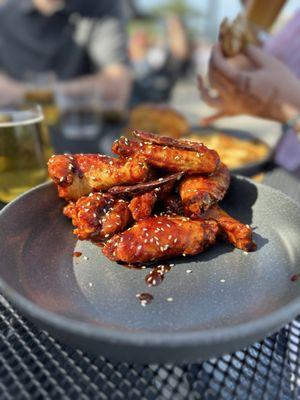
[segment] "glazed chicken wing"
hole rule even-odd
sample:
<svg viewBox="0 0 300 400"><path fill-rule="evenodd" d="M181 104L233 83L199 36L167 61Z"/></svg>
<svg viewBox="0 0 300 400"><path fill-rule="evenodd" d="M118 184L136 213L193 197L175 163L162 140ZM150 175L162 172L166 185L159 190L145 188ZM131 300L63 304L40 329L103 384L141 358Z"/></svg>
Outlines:
<svg viewBox="0 0 300 400"><path fill-rule="evenodd" d="M72 219L72 223L76 228L73 233L81 240L90 240L94 242L99 242L107 239L113 235L124 230L132 219L130 211L128 207L128 203L122 199L116 199L112 196L106 193L93 193L88 196L82 197L75 203L71 203L64 208L64 214L68 217Z"/></svg>
<svg viewBox="0 0 300 400"><path fill-rule="evenodd" d="M139 154L149 164L153 166L175 172L183 171L189 173L211 173L215 171L219 164L219 156L214 150L210 150L200 143L161 137L157 140L154 135L144 133L138 137L143 141L140 142L122 137L113 143L112 151L121 156L133 156Z"/></svg>
<svg viewBox="0 0 300 400"><path fill-rule="evenodd" d="M129 208L132 214L134 220L136 221L150 217L152 213L153 208L157 200L157 195L155 191L153 190L154 191L147 192L136 196L131 200L129 204Z"/></svg>
<svg viewBox="0 0 300 400"><path fill-rule="evenodd" d="M108 190L108 192L114 195L119 196L133 196L137 195L153 190L156 192L162 192L168 193L170 189L174 186L174 184L182 178L184 174L183 172L179 172L174 174L170 175L154 180L129 186L116 186Z"/></svg>
<svg viewBox="0 0 300 400"><path fill-rule="evenodd" d="M217 205L213 205L204 215L204 218L212 219L216 221L219 225L223 233L229 242L234 246L238 248L247 252L252 251L256 249L256 245L252 238L252 230L249 225L245 225L232 217L223 210Z"/></svg>
<svg viewBox="0 0 300 400"><path fill-rule="evenodd" d="M200 216L204 212L212 205L223 199L223 198L227 191L230 183L230 173L225 164L221 163L221 164L217 171L212 175L204 176L206 175L198 175L188 176L182 179L179 186L179 192L183 203L185 215L195 218Z"/></svg>
<svg viewBox="0 0 300 400"><path fill-rule="evenodd" d="M117 196L129 197L134 196L130 202L129 207L132 213L133 218L137 221L149 217L152 213L152 211L157 200L161 200L165 198L172 190L176 182L176 181L180 180L184 173L180 172L156 180L135 185L131 186L117 186L110 189L108 192Z"/></svg>
<svg viewBox="0 0 300 400"><path fill-rule="evenodd" d="M153 190L148 192L143 193L134 197L129 204L129 208L131 211L134 220L137 221L151 216L152 212L157 201L163 200L169 195L172 190L174 186L175 181L170 181Z"/></svg>
<svg viewBox="0 0 300 400"><path fill-rule="evenodd" d="M148 175L148 166L138 158L120 159L102 155L94 154L83 154L69 155L65 155L55 155L51 157L48 163L48 169L50 177L58 187L59 196L67 200L76 200L83 196L93 192L106 190L116 185L127 185L145 181Z"/></svg>
<svg viewBox="0 0 300 400"><path fill-rule="evenodd" d="M162 216L160 217L151 217L137 222L134 226L123 232L114 236L108 241L103 249L103 254L113 261L118 261L128 263L142 263L175 257L181 255L194 255L202 252L208 247L214 243L219 229L218 224L213 220L191 220L187 218L178 216Z"/></svg>
<svg viewBox="0 0 300 400"><path fill-rule="evenodd" d="M171 215L174 214L178 215L182 215L184 214L183 209L183 205L181 199L178 194L174 193L167 196L163 199L163 207L162 207L166 215L167 214Z"/></svg>

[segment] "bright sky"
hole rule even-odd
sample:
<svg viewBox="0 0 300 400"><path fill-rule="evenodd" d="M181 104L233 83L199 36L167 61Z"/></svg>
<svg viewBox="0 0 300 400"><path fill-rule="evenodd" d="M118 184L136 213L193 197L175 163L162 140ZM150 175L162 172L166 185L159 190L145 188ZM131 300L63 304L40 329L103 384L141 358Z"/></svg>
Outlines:
<svg viewBox="0 0 300 400"><path fill-rule="evenodd" d="M217 4L218 14L218 20L221 21L225 15L230 17L235 16L240 9L240 4L239 0L185 0L189 3L198 8L205 11L209 3L209 2L213 2ZM285 11L289 14L293 13L297 8L300 8L300 4L299 0L289 0L287 5L285 7ZM161 0L137 0L143 7L147 8L147 6L161 3Z"/></svg>

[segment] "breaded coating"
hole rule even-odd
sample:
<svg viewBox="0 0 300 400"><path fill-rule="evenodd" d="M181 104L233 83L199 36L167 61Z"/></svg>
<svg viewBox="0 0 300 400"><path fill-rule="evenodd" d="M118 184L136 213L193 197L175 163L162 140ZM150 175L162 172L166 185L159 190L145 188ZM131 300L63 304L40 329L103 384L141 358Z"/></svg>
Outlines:
<svg viewBox="0 0 300 400"><path fill-rule="evenodd" d="M72 219L72 223L76 228L73 233L81 240L90 240L96 242L100 242L107 239L116 233L123 231L128 225L132 219L130 211L128 207L128 203L122 199L117 199L106 193L93 193L88 196L82 197L75 203L71 203L64 208L64 214L68 217Z"/></svg>
<svg viewBox="0 0 300 400"><path fill-rule="evenodd" d="M188 176L182 179L179 185L179 192L184 208L185 215L194 218L198 217L210 207L224 198L230 183L230 173L225 164L221 163L221 164L217 171L212 175L196 175Z"/></svg>
<svg viewBox="0 0 300 400"><path fill-rule="evenodd" d="M139 142L135 140L130 140L124 137L122 137L113 143L112 150L114 153L124 157L128 157L138 155L144 159L149 165L153 166L174 172L179 172L183 171L190 174L193 173L213 173L218 166L220 161L218 155L214 150L210 150L206 147L196 142L190 142L177 140L169 138L165 138L159 137L163 143L165 139L167 139L166 143L172 143L170 144L157 144L150 141L145 141ZM184 142L180 148L180 142ZM174 146L174 142L176 142L176 147Z"/></svg>
<svg viewBox="0 0 300 400"><path fill-rule="evenodd" d="M55 155L50 158L48 165L49 176L54 182L57 185L59 196L67 200L76 200L83 196L93 192L104 191L116 185L128 185L146 181L148 176L148 168L146 164L138 158L118 159L112 157L96 154L81 154L67 155Z"/></svg>
<svg viewBox="0 0 300 400"><path fill-rule="evenodd" d="M213 219L218 223L223 233L229 242L234 246L238 248L247 252L256 250L256 245L252 237L252 228L248 225L242 223L232 217L223 210L217 205L213 205L204 215L203 218Z"/></svg>
<svg viewBox="0 0 300 400"><path fill-rule="evenodd" d="M212 220L191 220L187 218L178 216L161 216L157 217L152 217L139 221L132 227L122 233L116 235L106 243L102 251L110 260L128 263L143 263L170 258L182 255L194 255L202 252L214 243L219 230L218 224Z"/></svg>

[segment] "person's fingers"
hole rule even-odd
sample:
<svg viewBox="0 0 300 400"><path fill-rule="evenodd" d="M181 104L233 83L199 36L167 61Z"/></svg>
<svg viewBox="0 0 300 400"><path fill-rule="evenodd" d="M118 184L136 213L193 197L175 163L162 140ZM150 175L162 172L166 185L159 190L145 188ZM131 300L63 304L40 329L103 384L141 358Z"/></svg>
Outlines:
<svg viewBox="0 0 300 400"><path fill-rule="evenodd" d="M270 65L270 63L274 62L274 57L266 52L266 51L254 45L250 44L245 48L245 53L254 64L258 67L262 67L268 65Z"/></svg>
<svg viewBox="0 0 300 400"><path fill-rule="evenodd" d="M238 72L234 66L229 63L227 59L223 56L221 49L219 45L215 45L212 50L210 61L210 69L214 69L216 70L230 80L234 82L238 73Z"/></svg>
<svg viewBox="0 0 300 400"><path fill-rule="evenodd" d="M213 124L217 119L228 116L229 115L225 110L222 110L218 111L212 115L207 117L202 118L201 121L200 120L202 126L207 126Z"/></svg>
<svg viewBox="0 0 300 400"><path fill-rule="evenodd" d="M222 103L221 99L217 96L212 96L209 90L205 85L201 76L198 76L198 86L202 100L210 106L215 107L220 107Z"/></svg>

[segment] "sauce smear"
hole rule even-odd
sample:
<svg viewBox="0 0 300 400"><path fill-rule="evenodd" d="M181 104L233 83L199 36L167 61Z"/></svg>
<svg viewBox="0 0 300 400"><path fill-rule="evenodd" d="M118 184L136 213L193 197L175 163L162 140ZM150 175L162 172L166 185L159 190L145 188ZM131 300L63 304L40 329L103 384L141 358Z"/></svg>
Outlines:
<svg viewBox="0 0 300 400"><path fill-rule="evenodd" d="M139 300L141 305L144 307L152 302L153 298L153 297L154 296L149 293L141 293L136 295L137 299Z"/></svg>
<svg viewBox="0 0 300 400"><path fill-rule="evenodd" d="M293 282L297 281L300 277L300 274L295 274L291 276L290 280Z"/></svg>
<svg viewBox="0 0 300 400"><path fill-rule="evenodd" d="M83 254L80 252L74 252L73 255L73 257L79 257Z"/></svg>
<svg viewBox="0 0 300 400"><path fill-rule="evenodd" d="M159 265L154 268L146 275L145 280L146 283L148 287L156 286L160 285L163 281L166 273L170 271L171 267L168 265Z"/></svg>

